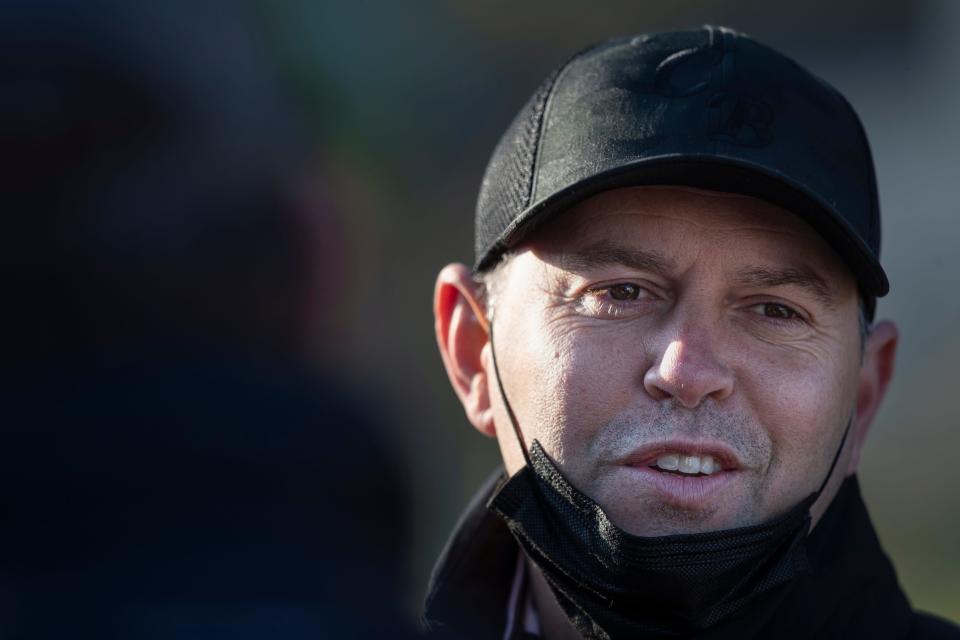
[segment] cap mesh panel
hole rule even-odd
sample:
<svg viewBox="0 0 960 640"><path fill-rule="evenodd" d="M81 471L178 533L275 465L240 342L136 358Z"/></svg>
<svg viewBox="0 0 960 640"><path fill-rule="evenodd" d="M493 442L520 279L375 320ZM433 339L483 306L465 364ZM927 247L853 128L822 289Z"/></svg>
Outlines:
<svg viewBox="0 0 960 640"><path fill-rule="evenodd" d="M476 266L479 271L492 267L502 248L487 246L493 239L497 238L518 214L529 206L532 189L534 161L546 103L556 79L563 66L553 71L519 112L499 142L485 173L478 198L475 235Z"/></svg>

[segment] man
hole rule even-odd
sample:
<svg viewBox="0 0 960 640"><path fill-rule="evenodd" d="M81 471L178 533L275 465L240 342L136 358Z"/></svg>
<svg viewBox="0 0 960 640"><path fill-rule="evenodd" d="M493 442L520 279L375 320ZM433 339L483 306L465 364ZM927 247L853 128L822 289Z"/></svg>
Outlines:
<svg viewBox="0 0 960 640"><path fill-rule="evenodd" d="M443 362L472 425L499 443L505 466L482 490L458 526L433 575L424 616L430 629L456 637L522 638L960 637L948 623L912 611L866 515L855 474L863 444L892 376L898 330L889 322L872 323L876 298L887 293L889 283L878 260L880 233L876 186L869 148L859 119L840 94L780 54L727 29L706 28L613 41L580 53L552 74L515 119L491 158L476 208L476 269L450 264L439 275L435 299L436 332Z"/></svg>

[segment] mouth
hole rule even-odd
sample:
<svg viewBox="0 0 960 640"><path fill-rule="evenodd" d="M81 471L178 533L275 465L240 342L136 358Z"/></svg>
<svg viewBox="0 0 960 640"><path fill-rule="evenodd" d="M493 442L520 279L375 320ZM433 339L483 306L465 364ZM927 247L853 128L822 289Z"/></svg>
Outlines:
<svg viewBox="0 0 960 640"><path fill-rule="evenodd" d="M735 453L724 445L717 443L675 441L645 446L633 452L621 461L621 465L637 480L647 487L652 487L662 501L681 507L694 508L715 505L718 493L739 475L742 466Z"/></svg>
<svg viewBox="0 0 960 640"><path fill-rule="evenodd" d="M674 452L659 456L649 467L659 471L676 474L682 476L707 476L724 470L719 461L713 456L708 454L700 455L693 455L681 452Z"/></svg>

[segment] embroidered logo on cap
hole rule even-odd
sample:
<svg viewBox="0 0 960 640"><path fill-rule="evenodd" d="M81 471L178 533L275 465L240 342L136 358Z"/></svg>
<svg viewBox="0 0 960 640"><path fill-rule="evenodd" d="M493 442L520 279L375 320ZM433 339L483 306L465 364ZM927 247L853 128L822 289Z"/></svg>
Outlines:
<svg viewBox="0 0 960 640"><path fill-rule="evenodd" d="M734 68L736 53L736 34L710 29L708 42L702 46L684 49L667 56L656 68L654 82L656 89L661 95L671 98L687 98L709 91L713 92L706 101L706 135L710 139L747 147L762 147L770 144L773 139L771 126L774 116L773 110L767 103L755 96L738 92L734 85Z"/></svg>

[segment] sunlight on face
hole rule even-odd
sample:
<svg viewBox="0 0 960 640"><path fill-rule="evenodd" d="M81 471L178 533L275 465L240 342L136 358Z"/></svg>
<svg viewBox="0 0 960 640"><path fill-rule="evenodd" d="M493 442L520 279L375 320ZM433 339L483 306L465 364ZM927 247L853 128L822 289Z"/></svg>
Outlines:
<svg viewBox="0 0 960 640"><path fill-rule="evenodd" d="M854 408L859 362L857 293L853 278L836 255L802 219L770 203L747 197L670 186L618 189L594 197L546 224L517 251L504 275L496 306L498 355L503 381L528 444L538 439L572 483L598 502L618 525L635 534L650 535L718 529L755 523L784 511L819 487ZM500 398L494 398L497 433L509 470L522 465Z"/></svg>

